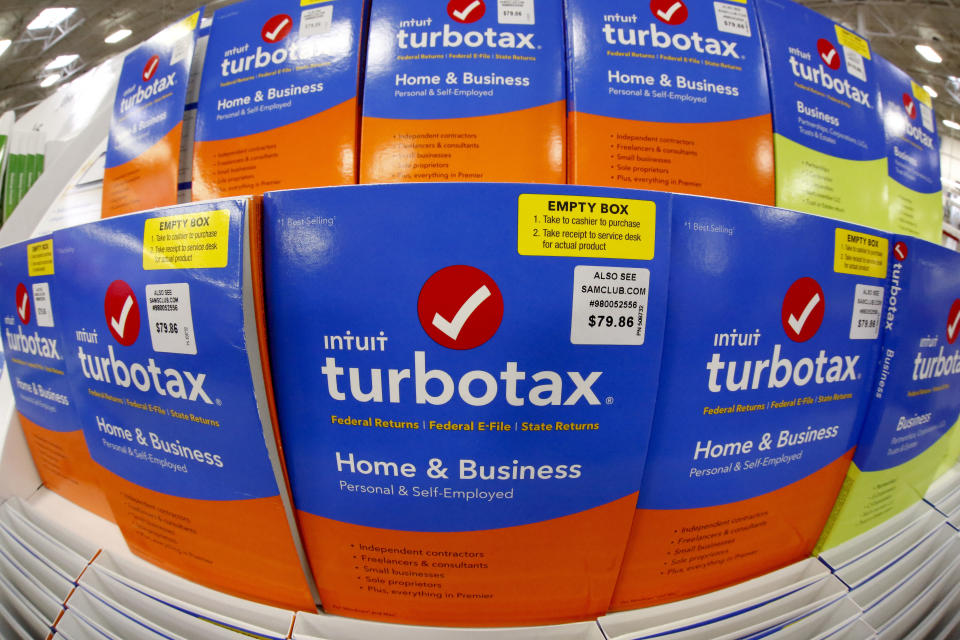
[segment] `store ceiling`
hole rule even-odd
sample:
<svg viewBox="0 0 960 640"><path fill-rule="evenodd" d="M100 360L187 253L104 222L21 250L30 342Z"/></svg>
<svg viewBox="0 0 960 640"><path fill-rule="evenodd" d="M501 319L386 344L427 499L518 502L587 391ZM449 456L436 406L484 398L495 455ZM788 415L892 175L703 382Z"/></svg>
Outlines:
<svg viewBox="0 0 960 640"><path fill-rule="evenodd" d="M58 55L79 54L80 58L65 70L69 75L76 75L151 36L161 28L200 6L196 0L66 0L62 3L0 0L0 39L10 38L15 43L0 58L0 112L15 108L19 115L55 90L58 85L47 88L40 88L39 80L50 73L43 68ZM940 117L960 122L960 79L956 84L956 98L948 94L949 76L960 76L960 0L802 0L802 4L814 8L869 38L875 50L909 73L918 83L931 85L940 95L935 100L935 109ZM77 6L73 21L78 26L65 34L54 32L47 42L40 40L22 41L29 35L25 26L45 8L52 6ZM914 44L929 43L944 58L941 64L928 63L915 52ZM134 34L118 44L106 44L102 39L119 28L129 28ZM960 131L952 131L940 124L940 132L960 139ZM206 5L211 9L231 3L235 0L219 0Z"/></svg>
<svg viewBox="0 0 960 640"><path fill-rule="evenodd" d="M869 39L875 51L905 71L918 83L932 87L939 95L934 100L934 107L939 119L947 119L960 123L960 78L960 50L960 0L804 0L800 3L811 7L865 36ZM933 47L944 60L939 64L926 61L914 50L916 44L927 44ZM938 133L960 139L960 131L952 130L938 123ZM954 77L953 87L954 97L949 94L950 77Z"/></svg>
<svg viewBox="0 0 960 640"><path fill-rule="evenodd" d="M0 58L0 113L9 109L16 109L18 117L27 109L55 91L60 83L47 88L40 87L40 80L50 73L43 68L60 55L79 54L79 59L64 71L72 77L96 66L101 62L147 39L167 25L188 14L204 3L193 0L63 0L59 2L16 0L0 0L0 39L10 39L15 42ZM68 33L46 32L30 32L25 27L46 7L76 7L77 11L67 22ZM122 27L133 31L127 39L115 44L105 44L104 38ZM51 43L40 40L24 41L30 38L39 38L50 35ZM209 6L221 6L228 2L218 2Z"/></svg>

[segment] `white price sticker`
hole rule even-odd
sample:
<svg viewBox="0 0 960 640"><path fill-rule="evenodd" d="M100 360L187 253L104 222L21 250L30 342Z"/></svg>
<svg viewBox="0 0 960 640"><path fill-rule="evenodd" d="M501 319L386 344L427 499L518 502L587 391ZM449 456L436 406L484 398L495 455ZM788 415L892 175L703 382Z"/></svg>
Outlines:
<svg viewBox="0 0 960 640"><path fill-rule="evenodd" d="M644 341L650 273L648 269L586 266L578 264L574 271L574 284L571 326L571 344L612 345L642 345Z"/></svg>
<svg viewBox="0 0 960 640"><path fill-rule="evenodd" d="M52 305L49 290L49 283L45 282L37 282L32 285L34 308L38 327L54 327L54 320L52 312Z"/></svg>
<svg viewBox="0 0 960 640"><path fill-rule="evenodd" d="M175 353L193 355L197 354L190 299L189 283L166 283L162 284L148 284L145 288L152 345L155 352Z"/></svg>
<svg viewBox="0 0 960 640"><path fill-rule="evenodd" d="M725 2L714 2L714 5L717 27L719 31L747 37L751 37L750 23L746 6L735 5Z"/></svg>
<svg viewBox="0 0 960 640"><path fill-rule="evenodd" d="M328 33L332 27L332 20L333 6L329 5L311 9L307 9L302 12L300 17L299 38L304 39Z"/></svg>
<svg viewBox="0 0 960 640"><path fill-rule="evenodd" d="M849 339L878 339L881 323L881 314L885 291L884 287L875 285L856 284L851 324Z"/></svg>
<svg viewBox="0 0 960 640"><path fill-rule="evenodd" d="M922 125L927 130L932 132L934 127L933 120L933 110L927 105L917 102L920 110Z"/></svg>
<svg viewBox="0 0 960 640"><path fill-rule="evenodd" d="M535 21L534 0L498 0L498 23L503 24L534 25Z"/></svg>
<svg viewBox="0 0 960 640"><path fill-rule="evenodd" d="M187 58L193 43L193 35L192 32L188 35L183 36L174 44L170 62L171 65L175 65L181 61Z"/></svg>
<svg viewBox="0 0 960 640"><path fill-rule="evenodd" d="M847 72L851 75L865 82L867 81L866 71L863 56L853 49L843 44L843 49Z"/></svg>

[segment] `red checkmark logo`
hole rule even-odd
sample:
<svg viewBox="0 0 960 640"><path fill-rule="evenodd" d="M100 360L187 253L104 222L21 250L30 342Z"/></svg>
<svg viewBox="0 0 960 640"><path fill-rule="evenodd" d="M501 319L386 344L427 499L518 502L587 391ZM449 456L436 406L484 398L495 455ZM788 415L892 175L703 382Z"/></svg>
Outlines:
<svg viewBox="0 0 960 640"><path fill-rule="evenodd" d="M673 26L679 25L686 21L688 17L688 10L685 4L682 0L651 0L650 5L650 10L654 17L665 24Z"/></svg>
<svg viewBox="0 0 960 640"><path fill-rule="evenodd" d="M789 288L784 297L781 312L782 325L787 336L795 342L805 342L816 334L823 320L825 309L825 297L821 287L817 281L809 277L797 279Z"/></svg>
<svg viewBox="0 0 960 640"><path fill-rule="evenodd" d="M437 271L425 282L420 292L417 306L420 323L427 334L437 343L448 348L461 350L472 349L485 343L495 334L501 323L503 315L503 300L501 292L492 277L480 269L465 265L453 265Z"/></svg>
<svg viewBox="0 0 960 640"><path fill-rule="evenodd" d="M902 97L903 106L906 112L911 119L916 119L917 113L915 102L909 94L904 93Z"/></svg>
<svg viewBox="0 0 960 640"><path fill-rule="evenodd" d="M15 295L17 314L21 322L25 325L29 323L31 315L31 307L28 289L26 287L23 283L19 283L16 288Z"/></svg>
<svg viewBox="0 0 960 640"><path fill-rule="evenodd" d="M960 299L955 299L950 308L948 315L946 330L946 337L949 344L953 344L960 333Z"/></svg>
<svg viewBox="0 0 960 640"><path fill-rule="evenodd" d="M893 251L894 256L897 261L902 262L907 258L908 254L908 249L906 244L902 241L899 241L894 244Z"/></svg>
<svg viewBox="0 0 960 640"><path fill-rule="evenodd" d="M839 69L840 65L840 56L834 45L829 41L825 39L819 39L817 42L817 49L821 59L830 69L835 70Z"/></svg>
<svg viewBox="0 0 960 640"><path fill-rule="evenodd" d="M148 82L155 74L159 66L159 55L153 55L146 63L142 73L142 78L143 82Z"/></svg>
<svg viewBox="0 0 960 640"><path fill-rule="evenodd" d="M266 21L261 30L261 36L264 41L269 44L273 44L281 41L291 32L293 24L292 18L286 14L277 14Z"/></svg>
<svg viewBox="0 0 960 640"><path fill-rule="evenodd" d="M447 12L449 17L456 22L466 24L475 22L479 20L485 15L486 7L483 0L450 0L447 6Z"/></svg>
<svg viewBox="0 0 960 640"><path fill-rule="evenodd" d="M137 299L131 287L125 281L116 280L111 283L106 292L104 303L105 318L110 333L118 343L124 346L131 346L137 339L140 328L140 314Z"/></svg>

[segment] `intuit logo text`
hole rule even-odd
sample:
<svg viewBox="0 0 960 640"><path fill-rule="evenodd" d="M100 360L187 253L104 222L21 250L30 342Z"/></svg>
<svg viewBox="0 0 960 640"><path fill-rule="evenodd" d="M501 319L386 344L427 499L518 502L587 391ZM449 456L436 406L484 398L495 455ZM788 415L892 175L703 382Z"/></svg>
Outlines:
<svg viewBox="0 0 960 640"><path fill-rule="evenodd" d="M822 64L815 67L802 61L791 55L789 61L793 75L808 82L818 85L841 96L846 97L863 106L871 108L870 95L866 92L854 86L845 78L835 78L827 72L826 68Z"/></svg>
<svg viewBox="0 0 960 640"><path fill-rule="evenodd" d="M160 64L159 57L155 55L148 60L141 74L141 80L143 84L127 90L127 95L121 98L120 107L120 112L123 113L147 100L154 98L173 87L176 83L176 73L172 72L160 77L155 77Z"/></svg>
<svg viewBox="0 0 960 640"><path fill-rule="evenodd" d="M707 384L710 392L753 390L761 388L782 388L790 384L801 388L810 383L825 384L856 380L859 355L834 355L821 348L814 356L793 359L781 356L783 345L776 342L769 357L753 360L725 360L719 352L714 352L706 367L708 374ZM823 321L826 303L822 288L814 278L805 277L797 280L787 290L781 308L781 322L785 335L796 343L806 342L816 335ZM735 331L714 334L714 347L758 347L762 333L758 330L753 333L739 333Z"/></svg>
<svg viewBox="0 0 960 640"><path fill-rule="evenodd" d="M474 30L462 32L451 28L446 23L441 30L427 31L407 31L402 25L396 34L397 45L399 49L446 48L458 48L462 47L475 48L485 47L492 49L520 49L535 50L534 33L524 33L508 31L498 31L490 27L483 30Z"/></svg>
<svg viewBox="0 0 960 640"><path fill-rule="evenodd" d="M163 77L155 79L153 82L145 87L137 87L135 92L130 96L121 99L121 114L145 101L154 97L171 88L175 85L175 73L171 73Z"/></svg>
<svg viewBox="0 0 960 640"><path fill-rule="evenodd" d="M455 376L441 369L427 369L425 351L415 351L413 371L409 368L383 370L379 368L370 368L365 377L369 382L366 389L362 388L360 367L342 367L335 357L328 356L320 370L326 378L328 395L334 400L347 400L347 389L351 398L357 402L401 403L404 388L412 387L416 404L445 405L456 396L463 402L472 406L487 406L500 397L501 387L498 380L503 382L503 398L509 406L523 406L528 402L535 406L575 405L582 401L590 405L599 405L600 401L592 387L603 373L595 370L585 376L578 372L566 371L566 381L559 372L546 370L529 375L529 379L537 383L528 390L522 389L520 383L528 378L527 372L519 369L516 361L508 361L500 372L494 373L483 370L471 370L464 373L455 381ZM340 385L344 378L349 382L344 386ZM434 392L427 388L433 382Z"/></svg>
<svg viewBox="0 0 960 640"><path fill-rule="evenodd" d="M722 57L730 57L739 60L741 56L736 50L737 42L702 36L696 31L689 34L683 33L671 33L658 29L655 23L650 23L648 29L639 29L631 27L615 26L606 22L602 28L604 39L607 45L615 45L645 47L650 47L660 49L673 49L684 52L691 51Z"/></svg>
<svg viewBox="0 0 960 640"><path fill-rule="evenodd" d="M952 353L944 356L944 346L941 346L937 355L925 357L919 352L915 355L912 377L914 381L941 377L960 373L960 350L956 350Z"/></svg>
<svg viewBox="0 0 960 640"><path fill-rule="evenodd" d="M928 149L933 149L933 142L932 137L925 132L919 127L907 122L905 130L908 136L916 141Z"/></svg>
<svg viewBox="0 0 960 640"><path fill-rule="evenodd" d="M633 26L640 22L641 17L635 14L614 14L604 14L602 32L606 45L620 46L651 47L657 49L670 49L683 52L689 51L721 57L740 59L740 55L736 50L738 42L711 37L706 37L695 31L689 33L668 31L651 21L646 29ZM656 20L671 27L675 27L684 23L689 15L687 5L680 0L651 0L650 11Z"/></svg>
<svg viewBox="0 0 960 640"><path fill-rule="evenodd" d="M233 47L224 52L220 65L221 77L229 77L291 62L312 59L322 55L328 42L323 38L290 39L282 45L277 45L282 41L291 33L293 21L289 15L279 14L269 19L261 29L260 36L267 45L276 45L264 47L258 45L252 52L249 43Z"/></svg>
<svg viewBox="0 0 960 640"><path fill-rule="evenodd" d="M763 385L767 388L783 388L792 382L795 386L802 387L811 382L818 384L833 383L857 379L856 366L861 356L831 355L821 349L815 357L803 357L796 361L780 357L782 344L775 344L770 358L751 361L724 361L719 353L714 353L706 366L708 372L708 388L712 392L758 389ZM726 376L722 385L720 381L720 375L726 369Z"/></svg>
<svg viewBox="0 0 960 640"><path fill-rule="evenodd" d="M136 362L129 364L116 357L113 346L109 344L107 357L86 353L82 346L78 347L77 354L85 378L125 388L133 386L143 392L152 390L159 395L192 401L202 400L205 404L214 404L203 388L206 377L206 373L196 373L158 366L153 358L148 358L146 365Z"/></svg>
<svg viewBox="0 0 960 640"><path fill-rule="evenodd" d="M476 368L456 375L442 369L428 369L426 351L416 350L413 354L413 368L377 368L346 367L334 356L327 356L320 372L326 379L326 390L332 400L343 401L349 397L358 402L399 403L412 392L415 404L445 405L455 398L470 406L486 406L501 398L510 406L540 406L575 405L581 402L591 405L601 405L593 386L603 373L598 370L585 375L579 372L543 370L530 374L520 368L517 361L507 361L497 373ZM418 294L417 313L422 329L437 344L452 350L465 351L477 349L492 339L500 327L504 313L504 302L499 286L487 272L469 265L453 265L438 270L427 279ZM344 336L324 336L325 350L384 352L389 339L381 331L379 336L364 336L347 331ZM524 383L528 380L535 384L527 388Z"/></svg>
<svg viewBox="0 0 960 640"><path fill-rule="evenodd" d="M6 327L5 331L5 343L8 350L56 360L62 360L58 348L58 339L44 337L35 331L31 334L24 334L22 327L18 326L15 332Z"/></svg>

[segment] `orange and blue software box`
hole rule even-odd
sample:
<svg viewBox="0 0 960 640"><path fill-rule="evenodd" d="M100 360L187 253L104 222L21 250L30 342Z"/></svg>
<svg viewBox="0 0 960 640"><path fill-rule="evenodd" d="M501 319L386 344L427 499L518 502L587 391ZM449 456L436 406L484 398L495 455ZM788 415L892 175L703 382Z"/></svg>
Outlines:
<svg viewBox="0 0 960 640"><path fill-rule="evenodd" d="M178 164L185 102L198 25L202 11L198 11L164 30L131 52L124 59L111 120L105 163L102 203L102 218L178 203Z"/></svg>
<svg viewBox="0 0 960 640"><path fill-rule="evenodd" d="M674 196L672 258L664 353L653 429L633 529L613 601L614 610L632 609L689 597L759 576L810 555L841 487L862 426L878 353L888 270L888 236L874 230L792 211L715 199ZM790 250L801 237L804 251Z"/></svg>
<svg viewBox="0 0 960 640"><path fill-rule="evenodd" d="M458 0L452 2L372 0L366 63L361 142L360 182L472 181L564 183L565 179L564 137L565 131L564 38L561 2Z"/></svg>
<svg viewBox="0 0 960 640"><path fill-rule="evenodd" d="M265 273L271 354L282 437L295 507L325 610L335 614L397 622L442 625L531 625L590 619L607 611L635 508L653 407L662 345L670 235L670 195L652 192L544 185L436 183L285 191L264 196Z"/></svg>
<svg viewBox="0 0 960 640"><path fill-rule="evenodd" d="M0 297L3 301L3 344L14 397L26 440L41 478L48 488L105 518L114 519L100 486L98 468L91 459L81 430L76 398L67 375L65 340L61 333L68 315L58 277L59 270L54 254L54 240L48 235L0 248Z"/></svg>
<svg viewBox="0 0 960 640"><path fill-rule="evenodd" d="M217 10L213 17L200 86L193 168L193 200L300 187L356 183L358 123L358 86L364 4L363 0L301 1L250 0Z"/></svg>
<svg viewBox="0 0 960 640"><path fill-rule="evenodd" d="M129 549L159 566L211 588L274 605L309 610L314 607L281 498L283 479L274 472L275 451L270 447L256 393L257 385L247 349L257 348L245 317L250 285L243 265L249 198L183 205L123 216L57 231L54 240L62 293L63 354L79 405L81 425L93 460L100 466L102 485Z"/></svg>
<svg viewBox="0 0 960 640"><path fill-rule="evenodd" d="M567 4L569 111L569 183L662 190L774 204L773 132L770 101L757 17L752 1L656 0L647 3L570 0Z"/></svg>

